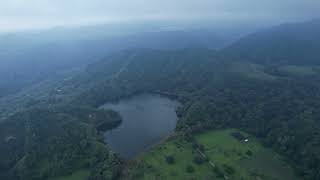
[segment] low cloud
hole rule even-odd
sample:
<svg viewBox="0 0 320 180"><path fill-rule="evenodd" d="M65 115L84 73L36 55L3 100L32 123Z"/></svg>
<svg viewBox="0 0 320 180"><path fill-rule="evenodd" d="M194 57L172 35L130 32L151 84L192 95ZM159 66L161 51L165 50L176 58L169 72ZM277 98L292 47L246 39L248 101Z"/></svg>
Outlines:
<svg viewBox="0 0 320 180"><path fill-rule="evenodd" d="M9 31L18 29L37 28L43 28L52 26L63 25L92 24L106 22L155 20L185 20L212 19L218 21L232 20L236 21L240 20L255 21L271 21L280 22L300 20L316 18L320 17L320 0L263 0L259 1L255 0L243 0L239 1L231 0L135 0L42 0L1 0L0 5L0 31Z"/></svg>

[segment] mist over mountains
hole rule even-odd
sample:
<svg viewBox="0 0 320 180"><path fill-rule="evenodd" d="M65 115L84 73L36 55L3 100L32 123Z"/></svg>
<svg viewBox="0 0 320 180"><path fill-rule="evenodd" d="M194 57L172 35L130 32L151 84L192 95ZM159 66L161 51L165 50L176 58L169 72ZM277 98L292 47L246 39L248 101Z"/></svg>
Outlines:
<svg viewBox="0 0 320 180"><path fill-rule="evenodd" d="M195 140L197 135L207 132L230 128L251 134L250 141L255 138L279 157L285 158L284 166L293 168L298 179L320 179L319 133L320 127L320 66L319 62L320 36L320 20L314 20L305 22L285 24L264 29L260 27L196 28L155 28L136 26L114 27L109 31L103 26L58 30L36 33L1 35L0 52L0 76L0 148L0 179L45 179L67 177L76 172L85 172L83 177L90 180L119 179L147 179L144 172L158 172L156 164L150 165L145 160L133 162L133 167L126 163L104 143L101 127L110 130L121 122L121 116L116 112L99 108L107 102L116 102L124 98L145 93L155 93L178 100L182 104L176 111L179 118L174 135L177 148L182 144L186 144L196 156L198 151L208 153L209 149ZM249 177L263 177L267 179L276 179L272 175L257 174L250 172L238 172L239 167L234 164L222 164L218 161L217 167L208 172L208 176L216 178L232 177L236 179L239 174ZM255 150L243 152L225 151L239 158L250 159L255 157ZM182 167L187 176L198 171L197 157L186 167ZM157 162L163 162L162 166L172 166L176 163L170 153ZM202 163L207 163L217 159L204 159ZM159 174L163 178L168 172ZM170 178L176 176L169 173Z"/></svg>
<svg viewBox="0 0 320 180"><path fill-rule="evenodd" d="M218 49L223 47L245 34L253 31L255 27L234 26L230 27L209 27L202 29L186 27L181 26L182 29L170 29L165 26L149 24L151 26L137 25L130 25L120 24L118 25L103 25L75 28L59 28L48 31L44 31L24 33L14 33L1 35L0 52L0 57L1 61L0 72L2 78L0 82L2 94L6 93L15 92L22 88L45 79L59 72L74 68L78 68L107 56L112 53L123 50L133 48L144 48L170 50L188 48L198 48L200 47L214 49Z"/></svg>

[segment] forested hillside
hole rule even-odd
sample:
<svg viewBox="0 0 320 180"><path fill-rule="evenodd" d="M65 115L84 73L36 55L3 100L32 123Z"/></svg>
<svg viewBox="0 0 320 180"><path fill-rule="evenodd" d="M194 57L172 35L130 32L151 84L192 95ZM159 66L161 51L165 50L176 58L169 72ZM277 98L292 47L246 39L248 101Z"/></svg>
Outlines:
<svg viewBox="0 0 320 180"><path fill-rule="evenodd" d="M213 51L202 49L189 49L182 51L154 51L142 50L134 52L130 52L125 55L121 54L123 61L112 61L104 66L114 70L118 66L118 71L109 77L102 71L106 79L91 90L81 95L76 103L89 103L94 106L99 106L105 101L117 99L121 97L143 92L156 92L176 96L184 105L179 112L181 118L178 124L177 130L196 132L206 129L228 127L240 128L261 138L268 145L290 158L304 178L309 179L319 178L319 158L318 145L320 124L318 120L320 116L317 110L320 106L319 68L314 60L319 57L315 54L308 54L302 57L301 63L296 59L288 60L289 56L298 57L292 53L304 54L308 46L294 47L284 45L288 50L281 53L288 55L282 63L278 62L278 57L270 52L265 46L262 38L260 42L261 46L255 44L251 47L259 49L262 53L269 53L271 62L260 62L256 59L238 57L236 61ZM309 45L317 49L320 46L316 46L318 34L307 31L309 26L313 26L315 21L303 28L297 29L292 25L288 32L295 31L300 34L307 33L308 38L312 40ZM88 68L88 72L94 72L91 78L101 77L98 69L105 69L102 62ZM266 33L275 36L281 36L284 30L280 27ZM289 43L285 39L281 39L281 43Z"/></svg>
<svg viewBox="0 0 320 180"><path fill-rule="evenodd" d="M319 65L319 58L320 54L319 50L320 44L320 20L313 20L313 21L289 24L284 24L261 32L257 32L248 36L244 37L235 43L223 50L222 53L235 59L242 60L247 60L258 63L262 63L268 65L285 65L289 64L294 65Z"/></svg>
<svg viewBox="0 0 320 180"><path fill-rule="evenodd" d="M4 118L3 123L14 124L1 126L4 140L1 157L9 158L1 167L1 172L17 171L25 177L33 176L32 172L41 171L43 176L37 178L68 174L61 168L71 170L85 168L94 169L105 168L98 178L93 170L92 179L107 179L119 173L117 168L120 161L109 152L105 145L99 143L99 138L93 124L100 121L86 121L88 114L82 112L91 112L76 108L85 106L93 111L108 101L115 101L121 98L144 92L159 93L179 100L183 104L178 110L179 121L176 130L185 136L191 136L195 133L210 129L231 128L236 128L252 134L261 139L263 143L286 156L304 179L320 179L320 159L320 112L320 70L317 51L320 47L317 21L294 25L285 25L266 31L247 36L229 47L220 51L201 48L192 48L180 50L163 50L137 49L118 52L88 66L82 71L65 80L59 81L52 86L40 86L36 88L43 95L38 98L37 93L15 97L12 106L16 107L25 112L9 116L18 109L10 108L10 104L1 113ZM12 141L13 147L27 147L22 151L9 151L15 154L7 155ZM53 150L53 159L44 158L49 151L43 151L43 148ZM48 126L47 121L55 132L61 132L58 136L46 130ZM50 110L54 106L66 105L65 109ZM38 169L46 166L35 163L44 163L51 162L48 168ZM18 134L11 137L10 132L19 129ZM69 111L73 109L68 106L75 107L76 114ZM44 107L48 110L37 110L39 106ZM65 157L61 163L56 157ZM81 143L83 139L91 139L86 143ZM105 156L101 158L90 159L101 155ZM39 140L44 147L39 148ZM61 142L69 146L60 146ZM76 144L78 148L69 148ZM111 112L112 118L117 116ZM24 176L24 172L32 173ZM20 139L26 135L26 140ZM51 138L42 139L47 136Z"/></svg>
<svg viewBox="0 0 320 180"><path fill-rule="evenodd" d="M141 25L102 25L89 27L75 28L59 28L52 30L35 32L4 34L0 34L0 77L0 97L17 92L22 89L47 79L61 72L68 71L73 68L78 68L90 63L97 61L117 51L133 48L176 49L192 47L200 47L216 49L224 47L232 42L240 36L243 32L235 33L236 32L221 33L216 29L210 28L202 30L170 30L162 29L163 25L159 24L148 28Z"/></svg>
<svg viewBox="0 0 320 180"><path fill-rule="evenodd" d="M104 131L113 127L121 122L121 118L117 113L112 111L96 110L85 107L53 107L49 109L40 109L36 108L16 114L0 124L0 137L2 141L0 144L0 155L1 159L0 166L0 179L46 179L54 177L69 175L69 174L80 170L84 170L89 172L90 178L97 179L103 174L107 179L113 178L118 176L120 170L121 162L108 148L104 143L99 131Z"/></svg>

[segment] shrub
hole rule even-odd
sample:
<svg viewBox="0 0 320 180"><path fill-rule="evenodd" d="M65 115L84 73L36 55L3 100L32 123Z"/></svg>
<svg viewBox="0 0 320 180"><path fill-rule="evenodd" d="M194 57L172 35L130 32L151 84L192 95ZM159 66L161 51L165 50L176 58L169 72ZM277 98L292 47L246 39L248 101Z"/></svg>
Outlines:
<svg viewBox="0 0 320 180"><path fill-rule="evenodd" d="M251 156L253 155L252 151L248 150L246 153L246 155Z"/></svg>
<svg viewBox="0 0 320 180"><path fill-rule="evenodd" d="M175 159L174 156L170 155L169 156L165 156L167 157L165 158L167 163L170 164L174 164L175 163Z"/></svg>
<svg viewBox="0 0 320 180"><path fill-rule="evenodd" d="M224 177L224 173L223 172L219 167L215 166L213 169L213 171L215 174L217 178L223 178Z"/></svg>
<svg viewBox="0 0 320 180"><path fill-rule="evenodd" d="M193 166L192 165L188 165L186 168L186 172L191 173L193 173L195 170Z"/></svg>
<svg viewBox="0 0 320 180"><path fill-rule="evenodd" d="M199 150L203 152L205 149L203 145L201 143L199 146Z"/></svg>
<svg viewBox="0 0 320 180"><path fill-rule="evenodd" d="M193 160L194 163L200 165L204 163L206 160L207 162L207 159L199 155L196 155Z"/></svg>
<svg viewBox="0 0 320 180"><path fill-rule="evenodd" d="M223 165L225 172L226 172L230 175L234 174L235 172L234 168L230 166L225 164L226 165Z"/></svg>
<svg viewBox="0 0 320 180"><path fill-rule="evenodd" d="M195 142L193 142L192 145L192 147L194 150L198 148L198 144Z"/></svg>

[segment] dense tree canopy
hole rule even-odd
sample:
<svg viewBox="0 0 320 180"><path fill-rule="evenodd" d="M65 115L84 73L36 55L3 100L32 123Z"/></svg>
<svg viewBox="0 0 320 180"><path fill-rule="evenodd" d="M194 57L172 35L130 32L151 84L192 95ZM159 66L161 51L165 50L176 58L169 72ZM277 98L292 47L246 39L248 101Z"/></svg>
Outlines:
<svg viewBox="0 0 320 180"><path fill-rule="evenodd" d="M39 179L67 174L79 168L91 168L91 179L111 179L119 173L120 161L101 141L98 131L114 127L119 123L120 117L115 112L96 110L107 101L115 101L138 93L149 92L162 94L179 100L183 104L177 111L179 118L177 130L188 135L207 129L230 128L238 128L253 134L260 138L264 143L290 158L292 163L304 179L320 179L320 163L320 86L319 47L319 34L309 27L318 27L318 22L311 22L298 29L294 26L282 26L271 31L252 35L219 52L207 49L157 50L139 49L119 52L87 67L85 71L54 85L60 88L63 93L45 89L41 97L34 95L20 97L0 111L2 117L6 117L0 126L0 136L3 140L0 146L0 175L4 178L11 175L16 175L18 179L24 177ZM186 171L192 173L192 167L186 167Z"/></svg>

